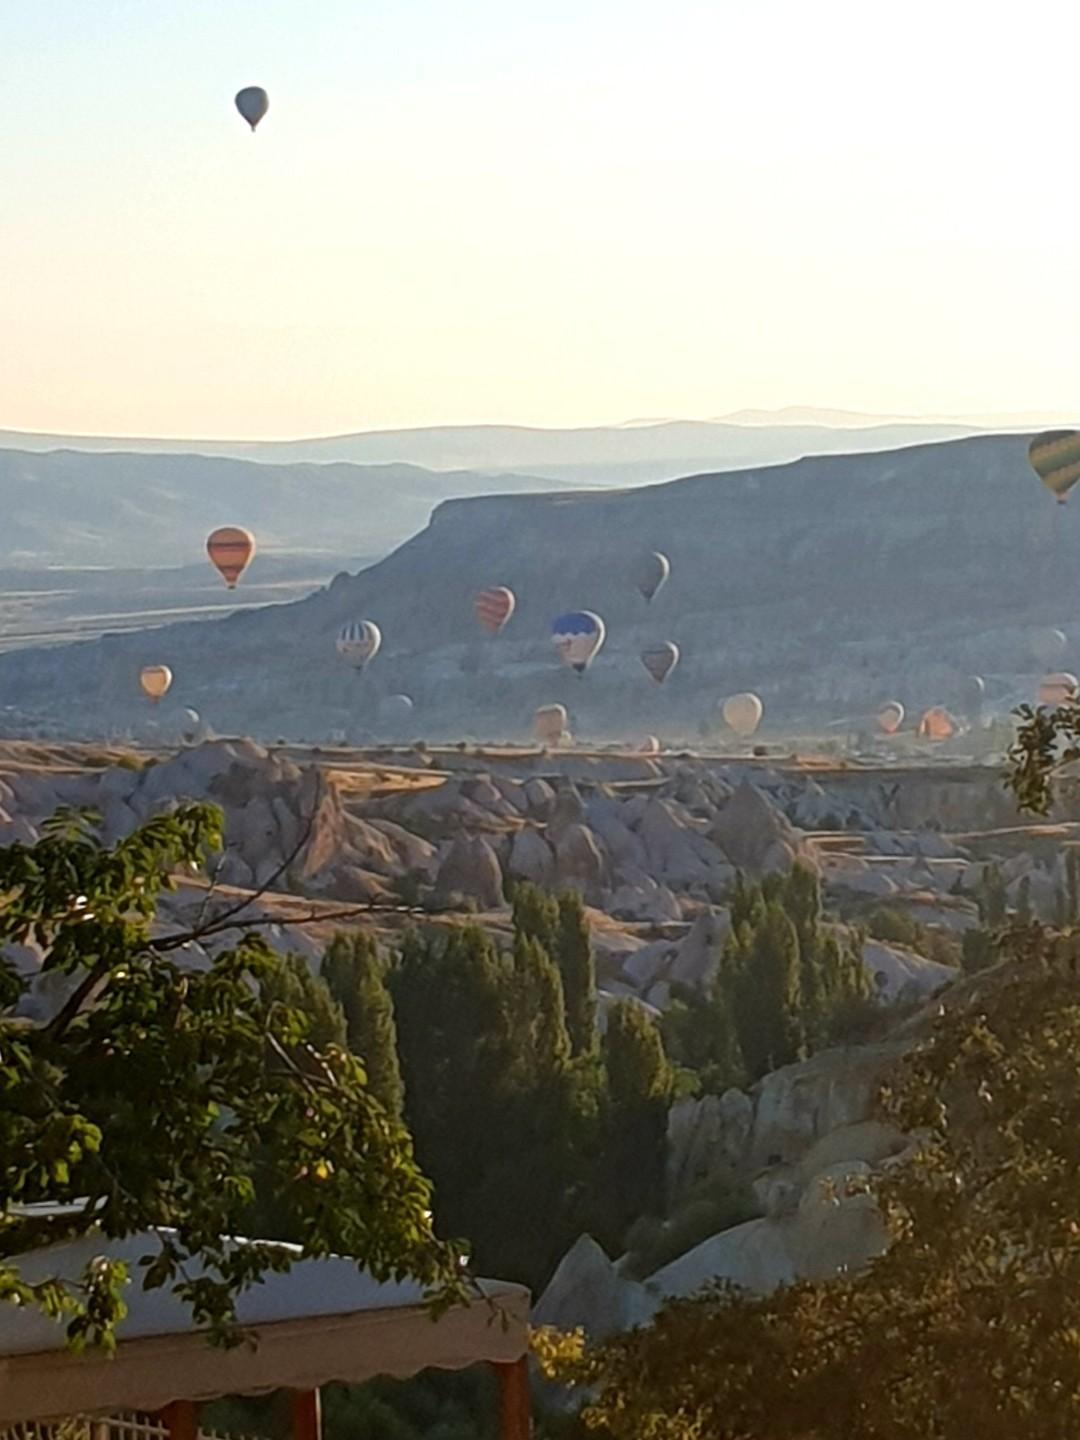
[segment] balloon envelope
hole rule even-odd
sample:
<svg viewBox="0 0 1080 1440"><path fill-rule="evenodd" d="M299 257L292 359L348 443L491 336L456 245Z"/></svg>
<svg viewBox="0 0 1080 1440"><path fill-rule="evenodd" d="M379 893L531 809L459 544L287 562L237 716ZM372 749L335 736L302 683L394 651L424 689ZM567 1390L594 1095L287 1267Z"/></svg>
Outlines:
<svg viewBox="0 0 1080 1440"><path fill-rule="evenodd" d="M1054 672L1045 676L1040 683L1038 694L1038 704L1049 706L1058 706L1071 703L1076 700L1080 686L1076 676L1068 672Z"/></svg>
<svg viewBox="0 0 1080 1440"><path fill-rule="evenodd" d="M645 649L640 656L642 663L655 682L662 685L679 661L680 653L678 646L671 642L665 642L659 645Z"/></svg>
<svg viewBox="0 0 1080 1440"><path fill-rule="evenodd" d="M559 703L540 707L534 712L533 731L536 738L542 745L559 745L568 736L568 715L565 707Z"/></svg>
<svg viewBox="0 0 1080 1440"><path fill-rule="evenodd" d="M414 708L414 703L411 697L405 694L397 694L385 698L379 706L380 716L389 721L401 721L412 715Z"/></svg>
<svg viewBox="0 0 1080 1440"><path fill-rule="evenodd" d="M169 690L173 681L173 676L169 667L162 665L152 665L142 668L139 677L139 684L144 694L154 703L159 702Z"/></svg>
<svg viewBox="0 0 1080 1440"><path fill-rule="evenodd" d="M515 608L516 600L512 591L508 587L498 586L480 592L474 600L474 612L479 623L489 634L497 634L508 622Z"/></svg>
<svg viewBox="0 0 1080 1440"><path fill-rule="evenodd" d="M658 737L651 735L646 737L639 748L639 753L650 754L658 754L661 749L661 744Z"/></svg>
<svg viewBox="0 0 1080 1440"><path fill-rule="evenodd" d="M883 733L890 735L895 734L902 724L905 716L904 706L899 701L890 701L881 707L876 717L876 724Z"/></svg>
<svg viewBox="0 0 1080 1440"><path fill-rule="evenodd" d="M251 532L241 527L225 526L215 529L209 536L206 543L208 556L230 589L234 588L254 556L256 548L255 539Z"/></svg>
<svg viewBox="0 0 1080 1440"><path fill-rule="evenodd" d="M351 621L342 626L338 633L336 644L337 651L348 664L358 670L362 670L374 657L381 647L382 635L377 625L368 620Z"/></svg>
<svg viewBox="0 0 1080 1440"><path fill-rule="evenodd" d="M928 708L922 715L917 726L917 736L935 741L942 741L953 737L957 732L957 723L948 710L940 706Z"/></svg>
<svg viewBox="0 0 1080 1440"><path fill-rule="evenodd" d="M1055 628L1046 628L1036 632L1031 642L1031 649L1036 658L1049 668L1055 661L1060 662L1064 656L1068 646L1068 639L1062 630Z"/></svg>
<svg viewBox="0 0 1080 1440"><path fill-rule="evenodd" d="M740 737L746 738L754 734L760 724L764 711L763 703L757 695L751 692L743 692L730 697L723 702L721 709L722 716L726 724Z"/></svg>
<svg viewBox="0 0 1080 1440"><path fill-rule="evenodd" d="M268 111L269 99L266 91L262 87L252 86L241 89L235 97L236 108L253 131Z"/></svg>
<svg viewBox="0 0 1080 1440"><path fill-rule="evenodd" d="M1028 453L1028 458L1037 475L1060 503L1064 503L1068 493L1080 477L1080 432L1073 430L1061 430L1043 433L1030 442Z"/></svg>
<svg viewBox="0 0 1080 1440"><path fill-rule="evenodd" d="M651 601L667 581L670 574L670 561L662 552L652 552L640 560L635 570L635 585L647 602Z"/></svg>
<svg viewBox="0 0 1080 1440"><path fill-rule="evenodd" d="M604 642L606 631L603 620L593 612L579 611L566 613L553 622L551 629L552 642L562 662L582 674L592 662Z"/></svg>

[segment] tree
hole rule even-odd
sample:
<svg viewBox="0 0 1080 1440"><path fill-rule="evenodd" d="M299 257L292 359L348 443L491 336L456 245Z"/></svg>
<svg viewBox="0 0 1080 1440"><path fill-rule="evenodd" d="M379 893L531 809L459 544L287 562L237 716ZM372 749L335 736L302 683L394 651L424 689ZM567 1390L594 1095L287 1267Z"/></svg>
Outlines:
<svg viewBox="0 0 1080 1440"><path fill-rule="evenodd" d="M572 1054L578 1056L591 1053L596 1043L596 973L592 942L581 896L572 891L560 895L558 902L558 925L555 956L562 979L565 1003L566 1019Z"/></svg>
<svg viewBox="0 0 1080 1440"><path fill-rule="evenodd" d="M613 1191L612 1205L623 1229L641 1214L663 1213L666 1151L667 1117L674 1086L674 1073L666 1057L659 1029L635 1002L623 999L610 1008L601 1049L607 1080L607 1106L604 1174Z"/></svg>
<svg viewBox="0 0 1080 1440"><path fill-rule="evenodd" d="M150 821L110 849L101 845L88 815L57 816L38 843L0 849L0 945L35 941L44 954L43 969L67 993L47 1023L31 1024L14 1013L26 986L8 960L0 960L0 1296L65 1317L71 1341L111 1342L122 1307L123 1266L92 1266L75 1283L53 1278L32 1286L19 1280L10 1259L44 1241L97 1232L109 1237L152 1231L142 1284L169 1287L220 1340L230 1336L237 1293L271 1270L288 1270L295 1254L272 1244L232 1247L259 1187L273 1187L289 1231L306 1255L351 1254L378 1279L411 1275L451 1296L461 1292L456 1247L436 1240L430 1224L431 1190L414 1162L409 1138L371 1094L359 1062L339 1046L312 1045L310 1020L281 998L281 961L255 937L215 955L205 970L184 969L173 957L216 927L153 936L158 898L179 868L195 869L222 845L222 815L210 806L186 806ZM45 1200L72 1207L63 1217L28 1216L21 1207Z"/></svg>
<svg viewBox="0 0 1080 1440"><path fill-rule="evenodd" d="M736 1016L740 1046L751 1074L756 1077L798 1059L802 1035L799 943L796 929L780 904L773 900L766 905L759 922L742 940L736 982Z"/></svg>
<svg viewBox="0 0 1080 1440"><path fill-rule="evenodd" d="M312 974L302 956L288 955L268 971L260 983L263 999L302 1014L307 1022L307 1039L315 1048L322 1050L332 1045L342 1047L346 1044L346 1023L342 1008L323 979Z"/></svg>
<svg viewBox="0 0 1080 1440"><path fill-rule="evenodd" d="M1076 1083L1076 1056L1080 1051L1080 936L1015 928L1005 942L1006 963L947 1006L927 1042L913 1049L882 1096L882 1118L922 1138L915 1156L874 1182L874 1191L891 1243L883 1255L857 1274L791 1285L763 1299L715 1289L667 1305L653 1325L617 1338L568 1369L591 1387L586 1426L614 1440L751 1440L1035 1440L1054 1440L1077 1433L1080 1416L1080 1091Z"/></svg>
<svg viewBox="0 0 1080 1440"><path fill-rule="evenodd" d="M335 935L324 955L320 973L344 1013L347 1047L363 1061L369 1087L391 1116L400 1121L403 1113L404 1093L397 1051L397 1039L393 1002L384 979L384 972L373 938L365 933Z"/></svg>

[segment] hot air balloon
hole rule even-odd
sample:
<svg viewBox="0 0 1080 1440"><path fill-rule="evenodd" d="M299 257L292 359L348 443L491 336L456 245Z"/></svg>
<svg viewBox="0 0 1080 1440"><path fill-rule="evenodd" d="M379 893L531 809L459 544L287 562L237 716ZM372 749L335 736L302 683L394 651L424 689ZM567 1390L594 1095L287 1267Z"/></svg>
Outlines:
<svg viewBox="0 0 1080 1440"><path fill-rule="evenodd" d="M1054 495L1059 503L1065 503L1068 492L1080 478L1080 432L1073 430L1060 430L1041 434L1031 441L1028 451L1029 462L1043 483Z"/></svg>
<svg viewBox="0 0 1080 1440"><path fill-rule="evenodd" d="M551 629L552 642L563 663L571 667L580 675L589 667L604 642L606 631L603 620L593 612L579 611L565 614L553 622Z"/></svg>
<svg viewBox="0 0 1080 1440"><path fill-rule="evenodd" d="M342 626L338 633L336 644L337 651L347 663L360 673L379 651L382 641L381 631L371 620L351 621Z"/></svg>
<svg viewBox="0 0 1080 1440"><path fill-rule="evenodd" d="M640 655L641 662L657 684L661 686L679 661L680 655L679 647L672 642L665 642L659 645L647 648Z"/></svg>
<svg viewBox="0 0 1080 1440"><path fill-rule="evenodd" d="M635 585L646 601L650 603L666 582L670 574L670 561L662 552L652 552L640 560L635 569Z"/></svg>
<svg viewBox="0 0 1080 1440"><path fill-rule="evenodd" d="M389 723L400 723L406 721L414 712L414 703L411 697L403 693L390 696L381 701L379 708L380 718Z"/></svg>
<svg viewBox="0 0 1080 1440"><path fill-rule="evenodd" d="M256 550L256 542L251 532L241 527L226 526L215 529L209 536L206 543L208 556L225 581L229 589L233 589L253 558Z"/></svg>
<svg viewBox="0 0 1080 1440"><path fill-rule="evenodd" d="M241 116L249 125L253 132L267 113L269 106L269 99L266 91L259 86L244 87L236 94L234 103Z"/></svg>
<svg viewBox="0 0 1080 1440"><path fill-rule="evenodd" d="M904 705L897 701L889 701L884 704L878 712L876 718L876 725L881 732L887 735L893 735L901 728L905 715Z"/></svg>
<svg viewBox="0 0 1080 1440"><path fill-rule="evenodd" d="M937 742L952 738L957 732L958 728L957 722L945 707L935 706L926 710L920 718L917 728L917 736Z"/></svg>
<svg viewBox="0 0 1080 1440"><path fill-rule="evenodd" d="M139 679L139 684L144 694L153 704L157 704L165 695L171 687L173 680L173 675L169 667L162 665L152 665L141 668Z"/></svg>
<svg viewBox="0 0 1080 1440"><path fill-rule="evenodd" d="M559 703L539 707L534 714L533 729L536 738L542 745L557 746L568 738L568 715L565 707Z"/></svg>
<svg viewBox="0 0 1080 1440"><path fill-rule="evenodd" d="M658 737L651 735L646 737L639 747L639 753L654 755L659 753L661 749L661 743Z"/></svg>
<svg viewBox="0 0 1080 1440"><path fill-rule="evenodd" d="M516 603L515 595L508 587L498 586L479 592L474 601L474 613L481 626L490 634L497 634L506 625L513 613Z"/></svg>
<svg viewBox="0 0 1080 1440"><path fill-rule="evenodd" d="M1080 683L1075 675L1067 672L1055 672L1046 675L1040 683L1038 693L1038 704L1048 706L1061 706L1075 702L1080 691Z"/></svg>
<svg viewBox="0 0 1080 1440"><path fill-rule="evenodd" d="M754 734L760 724L763 714L764 707L759 697L751 692L743 692L727 698L721 705L722 720L741 738L747 738Z"/></svg>
<svg viewBox="0 0 1080 1440"><path fill-rule="evenodd" d="M1044 666L1051 667L1055 661L1059 662L1064 656L1068 646L1068 639L1062 630L1055 628L1037 630L1031 641L1031 651Z"/></svg>

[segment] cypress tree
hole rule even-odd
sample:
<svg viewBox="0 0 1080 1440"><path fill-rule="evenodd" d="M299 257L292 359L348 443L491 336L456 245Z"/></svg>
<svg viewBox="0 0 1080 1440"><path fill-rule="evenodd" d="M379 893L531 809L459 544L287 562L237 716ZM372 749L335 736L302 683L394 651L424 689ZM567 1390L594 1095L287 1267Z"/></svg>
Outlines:
<svg viewBox="0 0 1080 1440"><path fill-rule="evenodd" d="M596 1043L596 982L595 961L590 934L581 897L577 892L568 892L558 898L558 924L557 961L562 979L567 1025L572 1055L577 1056L592 1053Z"/></svg>
<svg viewBox="0 0 1080 1440"><path fill-rule="evenodd" d="M520 881L515 885L512 906L512 922L515 933L538 941L552 958L556 957L559 940L560 916L558 901L544 890L528 882Z"/></svg>
<svg viewBox="0 0 1080 1440"><path fill-rule="evenodd" d="M795 928L780 904L774 901L765 908L762 918L749 937L749 950L738 978L736 1015L740 1045L752 1079L797 1059L802 1039L800 961L798 938Z"/></svg>
<svg viewBox="0 0 1080 1440"><path fill-rule="evenodd" d="M322 978L312 974L304 958L294 953L281 958L280 964L262 980L262 993L285 1006L302 1012L308 1023L307 1040L319 1050L333 1044L344 1047L346 1043L346 1026L342 1009Z"/></svg>
<svg viewBox="0 0 1080 1440"><path fill-rule="evenodd" d="M403 1112L404 1092L397 1051L397 1034L392 1000L384 979L383 968L373 938L366 934L335 936L323 958L321 974L345 1013L347 1046L364 1061L370 1088L394 1119L400 1121Z"/></svg>
<svg viewBox="0 0 1080 1440"><path fill-rule="evenodd" d="M666 1057L659 1030L637 1004L623 999L609 1010L601 1050L607 1080L608 1108L604 1166L613 1194L613 1223L622 1230L643 1214L663 1214L668 1110L672 1096L675 1075Z"/></svg>

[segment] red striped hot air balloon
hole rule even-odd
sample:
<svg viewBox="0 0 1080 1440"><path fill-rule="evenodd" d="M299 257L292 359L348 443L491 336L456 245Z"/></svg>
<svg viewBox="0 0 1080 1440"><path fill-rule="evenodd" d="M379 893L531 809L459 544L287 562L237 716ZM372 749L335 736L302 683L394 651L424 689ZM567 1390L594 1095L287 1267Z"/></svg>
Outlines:
<svg viewBox="0 0 1080 1440"><path fill-rule="evenodd" d="M209 536L206 543L208 556L227 584L228 588L233 589L253 558L256 550L256 542L251 532L241 527L226 526L215 529Z"/></svg>
<svg viewBox="0 0 1080 1440"><path fill-rule="evenodd" d="M479 623L491 635L499 633L512 616L517 601L512 591L508 587L498 586L480 591L474 602L474 612Z"/></svg>

